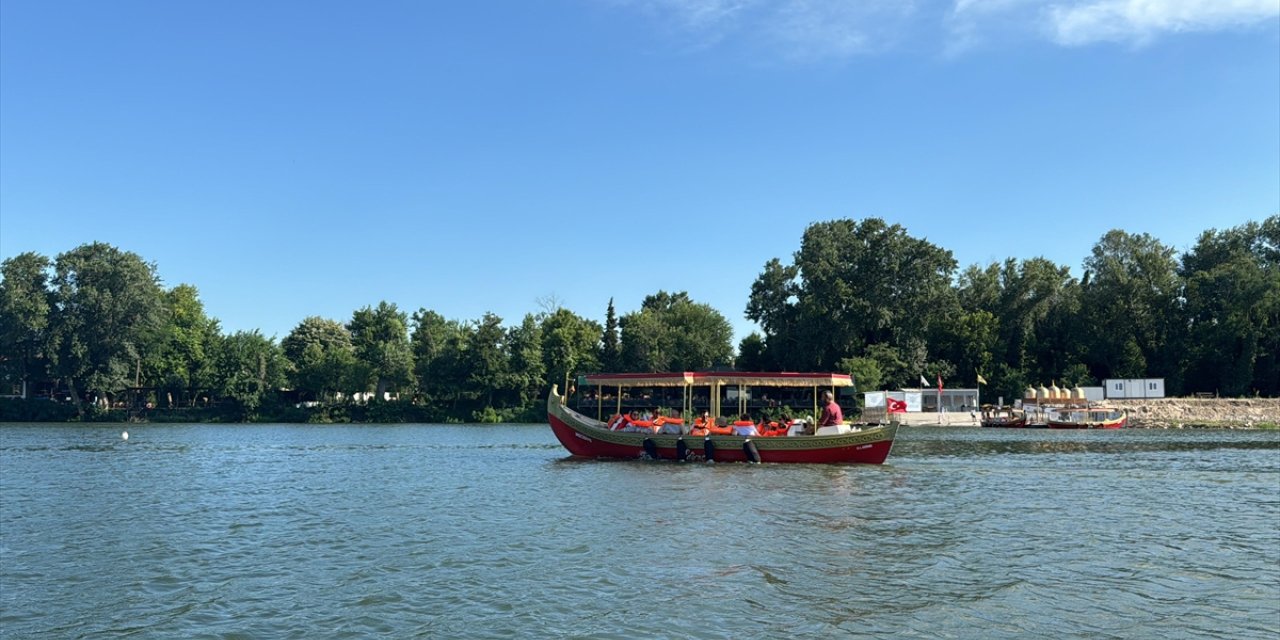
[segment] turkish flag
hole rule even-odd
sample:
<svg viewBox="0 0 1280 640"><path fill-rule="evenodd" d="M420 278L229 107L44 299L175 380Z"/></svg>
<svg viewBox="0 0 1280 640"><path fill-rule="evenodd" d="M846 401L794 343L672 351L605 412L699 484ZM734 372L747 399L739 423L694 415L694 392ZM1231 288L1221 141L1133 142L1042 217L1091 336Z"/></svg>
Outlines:
<svg viewBox="0 0 1280 640"><path fill-rule="evenodd" d="M907 413L907 404L905 401L892 398L886 398L887 406L887 414L900 413Z"/></svg>

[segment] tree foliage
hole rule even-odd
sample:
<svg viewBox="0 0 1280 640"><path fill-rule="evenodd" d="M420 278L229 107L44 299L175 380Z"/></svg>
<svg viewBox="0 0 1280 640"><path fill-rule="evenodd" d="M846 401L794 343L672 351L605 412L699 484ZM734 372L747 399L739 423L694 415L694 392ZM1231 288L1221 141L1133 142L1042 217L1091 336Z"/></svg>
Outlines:
<svg viewBox="0 0 1280 640"><path fill-rule="evenodd" d="M158 343L164 316L161 288L153 266L136 255L103 243L91 243L59 255L55 262L55 274L52 282L55 311L51 325L52 343L51 358L56 374L65 380L78 402L81 390L107 397L114 392L138 382L143 355Z"/></svg>
<svg viewBox="0 0 1280 640"><path fill-rule="evenodd" d="M730 363L733 355L732 329L727 320L717 311L708 305L692 301L686 292L670 293L660 291L646 297L638 311L624 315L620 320L622 357L626 370L662 372L703 370Z"/></svg>
<svg viewBox="0 0 1280 640"><path fill-rule="evenodd" d="M832 370L842 359L864 355L871 345L887 345L911 356L928 340L931 324L942 319L932 310L951 303L950 277L957 266L951 252L909 235L901 225L890 225L875 217L860 221L846 219L812 224L806 229L791 266L771 259L753 284L745 316L761 324L772 360L786 370Z"/></svg>
<svg viewBox="0 0 1280 640"><path fill-rule="evenodd" d="M413 382L413 364L408 332L408 317L395 304L382 301L375 307L365 307L355 312L347 327L350 332L356 361L364 370L356 375L365 381L362 391L373 390L375 400L383 400L388 391L410 390Z"/></svg>
<svg viewBox="0 0 1280 640"><path fill-rule="evenodd" d="M450 320L423 307L409 317L387 301L355 311L347 324L312 316L304 319L278 344L254 330L224 335L191 284L162 289L155 267L134 254L103 243L85 244L50 259L35 253L20 253L0 263L0 375L9 390L29 381L43 396L74 398L81 415L87 400L153 399L162 407L196 404L197 395L245 420L286 407L281 387L291 384L296 397L320 400L336 408L323 419L505 420L534 418L550 384L571 388L576 375L601 371L680 371L734 366L740 370L836 370L854 374L859 388L916 386L921 376L957 387L985 378L984 394L1017 397L1028 384L1091 385L1109 377L1165 377L1168 393L1213 392L1226 395L1280 394L1280 215L1232 228L1207 230L1181 255L1149 235L1110 230L1094 245L1077 280L1069 268L1040 257L968 266L958 274L951 253L876 218L817 222L806 229L791 260L769 259L752 285L745 313L762 331L742 337L734 354L731 327L721 313L681 292L647 295L636 310L619 317L611 298L602 324L565 309L554 297L539 301L542 310L509 327L491 312L475 320ZM357 407L364 391L396 392L401 401Z"/></svg>

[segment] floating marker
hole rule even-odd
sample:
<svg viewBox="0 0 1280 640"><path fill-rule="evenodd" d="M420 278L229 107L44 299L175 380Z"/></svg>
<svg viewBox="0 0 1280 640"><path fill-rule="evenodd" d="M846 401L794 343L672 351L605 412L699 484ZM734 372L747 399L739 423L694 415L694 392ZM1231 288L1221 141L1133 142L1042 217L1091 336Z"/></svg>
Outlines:
<svg viewBox="0 0 1280 640"><path fill-rule="evenodd" d="M122 432L121 437L124 440L128 440L129 436L129 432L126 431Z"/></svg>

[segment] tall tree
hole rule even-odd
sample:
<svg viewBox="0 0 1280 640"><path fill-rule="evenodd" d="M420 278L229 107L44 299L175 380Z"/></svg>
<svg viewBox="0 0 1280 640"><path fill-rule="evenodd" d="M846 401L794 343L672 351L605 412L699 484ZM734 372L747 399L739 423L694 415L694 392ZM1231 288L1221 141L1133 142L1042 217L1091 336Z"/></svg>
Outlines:
<svg viewBox="0 0 1280 640"><path fill-rule="evenodd" d="M621 350L630 370L658 372L698 370L731 363L733 352L731 327L723 315L708 305L692 301L686 292L670 293L661 291L646 297L638 311L625 315L621 320Z"/></svg>
<svg viewBox="0 0 1280 640"><path fill-rule="evenodd" d="M543 355L548 383L559 385L561 392L567 391L572 378L580 373L599 371L600 364L598 358L600 352L599 341L603 331L599 323L588 320L564 308L560 308L542 318Z"/></svg>
<svg viewBox="0 0 1280 640"><path fill-rule="evenodd" d="M156 343L158 330L163 324L162 292L154 267L132 252L125 252L105 243L91 243L57 256L53 281L55 305L52 327L54 369L67 383L79 411L83 413L81 391L94 392L101 397L117 392L132 383L140 370L144 353Z"/></svg>
<svg viewBox="0 0 1280 640"><path fill-rule="evenodd" d="M382 301L375 307L366 307L355 312L348 326L357 361L366 369L369 381L373 382L375 400L381 401L389 390L410 389L413 383L412 354L408 337L407 316L397 308L395 304Z"/></svg>
<svg viewBox="0 0 1280 640"><path fill-rule="evenodd" d="M274 341L255 330L237 332L224 338L219 348L215 366L215 378L222 395L236 403L240 419L247 422L253 418L269 393L281 387L286 381L287 362L281 349Z"/></svg>
<svg viewBox="0 0 1280 640"><path fill-rule="evenodd" d="M53 305L48 285L50 262L47 257L29 251L5 260L0 265L0 353L0 370L21 384L22 396L27 397L29 380L44 373L49 336L50 313Z"/></svg>
<svg viewBox="0 0 1280 640"><path fill-rule="evenodd" d="M607 371L619 371L620 362L619 324L612 296L607 307L605 327L601 339L601 349L600 362L602 367Z"/></svg>
<svg viewBox="0 0 1280 640"><path fill-rule="evenodd" d="M1168 350L1171 327L1181 315L1177 306L1180 287L1173 250L1147 234L1136 235L1112 229L1094 246L1084 265L1090 280L1082 291L1082 312L1092 335L1083 336L1091 346L1091 367L1100 377L1137 378L1155 375L1169 378L1170 387L1176 388L1177 356Z"/></svg>
<svg viewBox="0 0 1280 640"><path fill-rule="evenodd" d="M354 390L355 366L355 352L350 331L338 321L312 316L301 321L281 343L284 354L290 364L290 378L296 389L323 400L333 398L338 392Z"/></svg>
<svg viewBox="0 0 1280 640"><path fill-rule="evenodd" d="M1267 352L1276 342L1274 334L1280 332L1280 272L1275 261L1267 259L1269 248L1263 225L1280 226L1280 216L1274 216L1262 224L1253 222L1223 231L1210 230L1203 233L1192 250L1183 256L1180 274L1185 281L1184 297L1187 315L1185 347L1181 350L1187 371L1186 383L1191 390L1214 391L1233 396L1259 391L1276 393L1274 375L1267 375Z"/></svg>
<svg viewBox="0 0 1280 640"><path fill-rule="evenodd" d="M476 325L470 339L464 361L469 374L467 380L471 397L478 399L483 399L485 406L493 407L495 395L500 394L510 387L510 379L509 358L507 352L507 333L502 326L502 319L495 314L485 313L482 319Z"/></svg>
<svg viewBox="0 0 1280 640"><path fill-rule="evenodd" d="M542 344L542 328L533 314L526 314L521 324L508 330L507 343L510 354L510 371L513 387L517 393L519 406L528 406L544 396L547 390Z"/></svg>
<svg viewBox="0 0 1280 640"><path fill-rule="evenodd" d="M812 224L806 229L792 265L786 266L774 258L753 284L745 316L760 323L766 334L766 343L781 366L790 369L833 369L841 359L862 355L871 344L887 344L905 352L927 343L931 324L945 320L936 310L948 307L947 298L954 294L949 283L956 264L951 252L909 235L901 225L890 225L875 217L859 222L847 219Z"/></svg>
<svg viewBox="0 0 1280 640"><path fill-rule="evenodd" d="M195 286L182 284L162 293L163 320L158 332L158 342L143 363L144 380L159 391L157 400L172 405L185 399L194 404L197 389L208 389L213 383L213 353L222 337L218 321L207 316Z"/></svg>
<svg viewBox="0 0 1280 640"><path fill-rule="evenodd" d="M413 330L411 338L411 346L414 359L414 370L422 398L428 402L437 403L447 402L455 409L466 377L463 371L463 359L470 337L470 330L460 322L446 319L434 311L420 308L412 317Z"/></svg>

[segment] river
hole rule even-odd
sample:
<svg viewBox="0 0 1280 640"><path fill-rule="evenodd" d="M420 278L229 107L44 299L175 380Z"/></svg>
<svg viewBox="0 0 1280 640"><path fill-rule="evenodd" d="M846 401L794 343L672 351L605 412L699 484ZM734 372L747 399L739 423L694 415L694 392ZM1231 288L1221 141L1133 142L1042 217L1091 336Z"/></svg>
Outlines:
<svg viewBox="0 0 1280 640"><path fill-rule="evenodd" d="M0 424L0 638L833 638L1276 638L1280 633L1280 431L1077 431L905 428L884 466L747 465L569 459L545 425L129 425L126 441L119 426Z"/></svg>

